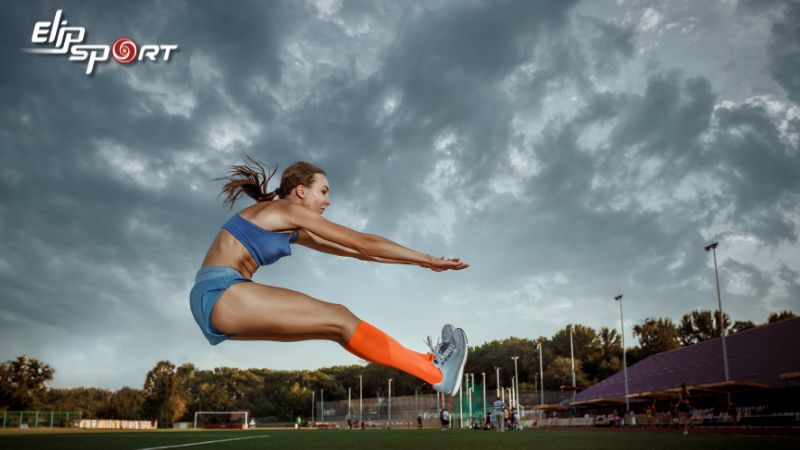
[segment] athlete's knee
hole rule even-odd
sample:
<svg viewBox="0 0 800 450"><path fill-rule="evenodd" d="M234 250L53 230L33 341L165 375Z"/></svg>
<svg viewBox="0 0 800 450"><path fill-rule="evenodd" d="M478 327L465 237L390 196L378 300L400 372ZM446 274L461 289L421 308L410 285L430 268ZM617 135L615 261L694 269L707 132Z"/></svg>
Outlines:
<svg viewBox="0 0 800 450"><path fill-rule="evenodd" d="M333 304L332 307L334 311L333 317L335 317L336 327L336 335L335 340L341 344L346 346L353 334L360 320L346 306L339 304Z"/></svg>

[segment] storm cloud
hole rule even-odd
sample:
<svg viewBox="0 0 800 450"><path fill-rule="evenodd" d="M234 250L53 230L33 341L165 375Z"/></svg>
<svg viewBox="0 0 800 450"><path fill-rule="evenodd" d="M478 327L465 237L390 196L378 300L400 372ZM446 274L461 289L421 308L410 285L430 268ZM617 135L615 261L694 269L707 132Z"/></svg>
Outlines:
<svg viewBox="0 0 800 450"><path fill-rule="evenodd" d="M769 312L799 308L800 132L797 2L705 2L612 1L604 2L363 2L323 0L312 2L69 2L10 2L0 16L0 152L0 282L0 360L27 353L56 367L55 386L140 386L148 369L163 358L209 368L222 365L296 370L359 361L333 343L228 342L210 348L198 330L187 307L192 280L214 235L232 212L222 205L217 178L246 154L280 169L297 160L310 160L327 170L333 191L329 219L431 254L457 256L472 264L467 271L435 273L414 267L370 264L294 248L294 255L259 271L254 280L340 303L411 347L449 321L466 329L473 344L509 336L548 336L569 323L618 327L614 294L624 291L627 342L632 325L650 316L677 319L685 312L716 307L712 261L702 245L718 239L723 304L734 320L764 321ZM101 44L128 35L137 42L179 45L169 62L100 63L89 77L82 62L70 62L65 55L28 54L34 22L51 20L60 7L71 26L87 27L86 43Z"/></svg>

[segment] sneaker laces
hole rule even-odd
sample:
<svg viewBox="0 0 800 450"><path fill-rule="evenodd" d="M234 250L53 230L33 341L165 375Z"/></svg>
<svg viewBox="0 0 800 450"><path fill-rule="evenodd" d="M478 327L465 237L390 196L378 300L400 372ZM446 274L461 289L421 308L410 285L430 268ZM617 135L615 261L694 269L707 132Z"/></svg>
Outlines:
<svg viewBox="0 0 800 450"><path fill-rule="evenodd" d="M437 340L437 343L434 347L433 341L431 336L427 336L426 340L423 340L430 349L434 357L434 363L438 366L442 363L446 361L453 352L455 350L455 346L450 342L441 342L441 339Z"/></svg>

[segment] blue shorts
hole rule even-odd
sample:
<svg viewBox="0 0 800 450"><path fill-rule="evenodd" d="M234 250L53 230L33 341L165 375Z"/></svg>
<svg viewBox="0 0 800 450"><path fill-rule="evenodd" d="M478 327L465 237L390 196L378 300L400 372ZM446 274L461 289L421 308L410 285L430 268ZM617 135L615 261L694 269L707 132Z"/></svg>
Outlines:
<svg viewBox="0 0 800 450"><path fill-rule="evenodd" d="M235 336L218 332L211 324L211 317L213 309L225 289L235 284L243 282L251 282L252 280L244 277L237 271L229 267L221 266L208 266L200 269L197 273L194 285L190 294L190 305L192 313L198 325L210 344L216 345Z"/></svg>

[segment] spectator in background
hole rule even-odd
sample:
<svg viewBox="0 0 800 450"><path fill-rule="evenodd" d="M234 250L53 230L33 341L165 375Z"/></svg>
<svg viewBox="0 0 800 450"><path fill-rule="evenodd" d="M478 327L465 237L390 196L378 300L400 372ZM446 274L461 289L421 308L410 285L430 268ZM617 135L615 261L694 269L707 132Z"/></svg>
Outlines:
<svg viewBox="0 0 800 450"><path fill-rule="evenodd" d="M418 415L417 418L417 429L420 430L422 429L422 419L421 415Z"/></svg>
<svg viewBox="0 0 800 450"><path fill-rule="evenodd" d="M440 413L440 419L443 431L448 429L450 424L450 416L449 412L445 409L443 408Z"/></svg>
<svg viewBox="0 0 800 450"><path fill-rule="evenodd" d="M504 402L502 399L498 399L493 402L493 421L495 430L500 432L504 431Z"/></svg>
<svg viewBox="0 0 800 450"><path fill-rule="evenodd" d="M681 383L681 389L679 392L678 402L676 408L676 412L679 420L683 421L684 425L684 429L683 434L686 435L688 434L689 422L691 414L690 395L687 387L685 383Z"/></svg>
<svg viewBox="0 0 800 450"><path fill-rule="evenodd" d="M737 426L738 426L740 418L740 414L739 409L736 405L733 400L731 400L729 405L728 412L730 419L736 427Z"/></svg>
<svg viewBox="0 0 800 450"><path fill-rule="evenodd" d="M656 411L656 399L653 400L646 410L646 418L648 427L653 428L655 423Z"/></svg>

